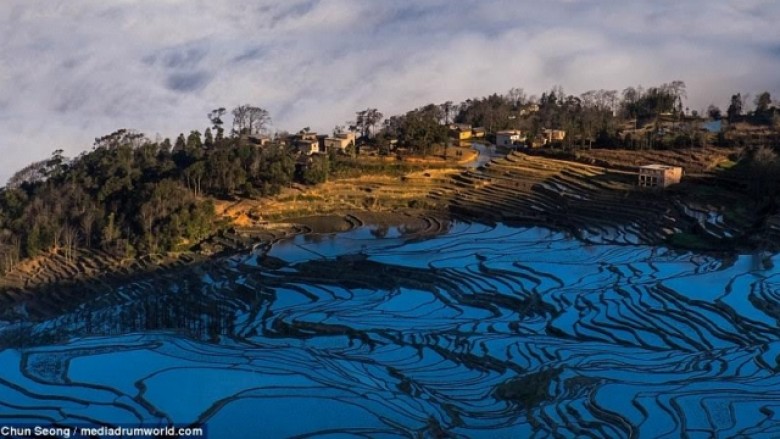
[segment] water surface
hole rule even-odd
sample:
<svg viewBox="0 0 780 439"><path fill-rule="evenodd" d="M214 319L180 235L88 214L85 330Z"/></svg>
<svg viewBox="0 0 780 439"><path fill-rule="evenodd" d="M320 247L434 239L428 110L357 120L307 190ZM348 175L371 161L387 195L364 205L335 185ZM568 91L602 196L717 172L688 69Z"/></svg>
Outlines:
<svg viewBox="0 0 780 439"><path fill-rule="evenodd" d="M779 433L780 380L778 376L780 281L777 270L763 271L751 255L729 261L657 247L626 245L589 245L543 228L516 228L459 223L439 237L410 237L393 228L379 233L366 228L336 235L302 236L275 245L267 255L248 255L220 260L184 276L172 276L131 284L85 303L77 310L35 325L19 321L6 326L4 334L22 334L30 346L9 345L0 352L0 417L6 420L65 423L207 424L211 437L364 437L440 437L444 434L468 438L567 437L778 437Z"/></svg>

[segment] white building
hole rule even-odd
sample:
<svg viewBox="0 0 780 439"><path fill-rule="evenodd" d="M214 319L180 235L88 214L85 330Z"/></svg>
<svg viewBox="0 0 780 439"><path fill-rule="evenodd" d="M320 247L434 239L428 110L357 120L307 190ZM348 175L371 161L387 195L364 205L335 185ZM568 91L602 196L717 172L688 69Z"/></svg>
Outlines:
<svg viewBox="0 0 780 439"><path fill-rule="evenodd" d="M656 188L654 187L664 188L680 182L682 177L683 171L681 167L672 166L657 164L650 164L652 165L640 166L639 168L638 179L638 185L641 187Z"/></svg>
<svg viewBox="0 0 780 439"><path fill-rule="evenodd" d="M503 131L496 132L496 146L511 147L520 144L526 141L526 136L519 130L507 130Z"/></svg>

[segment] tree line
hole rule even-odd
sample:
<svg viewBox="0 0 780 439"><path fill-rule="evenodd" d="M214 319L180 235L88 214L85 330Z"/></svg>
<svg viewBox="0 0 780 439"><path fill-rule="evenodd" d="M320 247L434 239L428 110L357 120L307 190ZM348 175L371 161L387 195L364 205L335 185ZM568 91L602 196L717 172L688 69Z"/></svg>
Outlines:
<svg viewBox="0 0 780 439"><path fill-rule="evenodd" d="M261 133L270 120L267 110L243 104L233 110L233 129L225 136L223 118L227 112L223 107L207 114L211 123L202 134L198 131L180 135L172 142L168 139L153 141L135 131L123 129L96 139L92 149L71 160L64 157L61 150L56 151L49 159L31 164L13 176L5 187L0 188L0 270L5 270L23 258L32 257L53 249L61 250L67 258L77 248L100 249L124 255L162 253L188 248L206 237L215 230L216 218L210 197L263 196L274 194L297 179L303 182L306 175L296 175L295 155L279 142L263 148L241 140L247 135Z"/></svg>

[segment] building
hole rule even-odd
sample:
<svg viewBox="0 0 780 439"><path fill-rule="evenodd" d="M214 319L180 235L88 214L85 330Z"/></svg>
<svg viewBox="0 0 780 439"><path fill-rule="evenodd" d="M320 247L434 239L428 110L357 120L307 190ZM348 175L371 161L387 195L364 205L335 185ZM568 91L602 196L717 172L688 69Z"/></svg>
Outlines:
<svg viewBox="0 0 780 439"><path fill-rule="evenodd" d="M266 135L256 134L242 134L239 138L239 142L243 145L250 145L262 147L267 145L271 143L270 137Z"/></svg>
<svg viewBox="0 0 780 439"><path fill-rule="evenodd" d="M654 187L664 188L680 182L684 170L680 167L655 164L650 165L642 166L639 167L638 180L638 185L641 187L656 188Z"/></svg>
<svg viewBox="0 0 780 439"><path fill-rule="evenodd" d="M320 143L318 139L312 140L300 140L296 141L295 146L299 152L306 155L310 155L315 154L320 152Z"/></svg>
<svg viewBox="0 0 780 439"><path fill-rule="evenodd" d="M339 132L335 134L335 137L339 139L346 140L354 145L356 141L356 134L357 133L348 131L346 132Z"/></svg>
<svg viewBox="0 0 780 439"><path fill-rule="evenodd" d="M527 116L538 112L540 109L539 105L535 103L530 103L523 105L520 110L520 115L523 116Z"/></svg>
<svg viewBox="0 0 780 439"><path fill-rule="evenodd" d="M541 148L548 144L547 138L544 135L538 134L532 138L530 143L530 147L535 149L536 148Z"/></svg>
<svg viewBox="0 0 780 439"><path fill-rule="evenodd" d="M348 147L350 143L338 138L332 137L327 137L323 139L323 149L326 151L335 150L340 151L344 151Z"/></svg>
<svg viewBox="0 0 780 439"><path fill-rule="evenodd" d="M504 130L496 133L496 145L504 147L512 147L516 145L524 143L526 140L526 136L519 130Z"/></svg>
<svg viewBox="0 0 780 439"><path fill-rule="evenodd" d="M451 124L450 127L451 136L460 141L467 140L471 138L473 134L471 125L465 124Z"/></svg>
<svg viewBox="0 0 780 439"><path fill-rule="evenodd" d="M314 132L300 131L300 132L296 134L291 136L291 143L294 144L299 141L306 140L317 140L318 136L316 132Z"/></svg>
<svg viewBox="0 0 780 439"><path fill-rule="evenodd" d="M335 149L344 152L349 145L355 146L356 134L352 132L344 132L342 133L337 133L332 137L324 137L322 144L323 150L326 151L331 149Z"/></svg>
<svg viewBox="0 0 780 439"><path fill-rule="evenodd" d="M486 129L483 127L476 127L472 129L472 136L475 138L484 138L486 135Z"/></svg>
<svg viewBox="0 0 780 439"><path fill-rule="evenodd" d="M314 132L302 131L290 137L290 143L300 152L306 155L309 155L321 152L319 136Z"/></svg>
<svg viewBox="0 0 780 439"><path fill-rule="evenodd" d="M249 139L250 143L251 143L258 146L265 146L271 143L271 140L269 136L263 135L259 135L261 136L250 136Z"/></svg>
<svg viewBox="0 0 780 439"><path fill-rule="evenodd" d="M551 129L545 129L541 132L546 140L546 143L553 143L562 142L565 138L567 133L563 130Z"/></svg>

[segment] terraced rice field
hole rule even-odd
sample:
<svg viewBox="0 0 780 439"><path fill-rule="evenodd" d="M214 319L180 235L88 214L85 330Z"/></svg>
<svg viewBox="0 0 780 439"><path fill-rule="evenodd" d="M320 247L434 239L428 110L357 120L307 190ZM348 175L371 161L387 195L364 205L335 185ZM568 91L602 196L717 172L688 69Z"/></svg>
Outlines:
<svg viewBox="0 0 780 439"><path fill-rule="evenodd" d="M668 236L680 230L680 215L667 201L656 195L635 191L635 174L574 163L518 154L512 154L504 158L494 159L481 170L462 174L454 179L455 190L447 194L452 211L458 215L479 220L529 222L564 228L589 241L618 243L661 242Z"/></svg>
<svg viewBox="0 0 780 439"><path fill-rule="evenodd" d="M656 163L673 166L682 166L687 174L700 174L715 170L719 164L729 161L729 157L740 154L738 148L721 148L709 146L702 148L683 149L673 150L659 150L632 151L608 149L602 149L582 150L577 152L578 157L601 161L603 164L613 167L634 167Z"/></svg>
<svg viewBox="0 0 780 439"><path fill-rule="evenodd" d="M257 253L219 259L174 276L156 277L110 288L75 309L41 321L8 322L1 331L0 420L151 425L206 423L210 437L452 437L475 438L560 437L778 437L779 361L780 271L766 270L750 255L726 260L654 246L626 244L637 240L626 226L618 243L588 243L546 228L460 223L430 225L443 230L438 236L393 227L380 233L367 227L332 235L298 235ZM511 172L511 158L490 168ZM467 176L462 184L480 187L480 179ZM605 178L599 185L622 185L619 179ZM540 175L555 176L554 169L539 168Z"/></svg>

